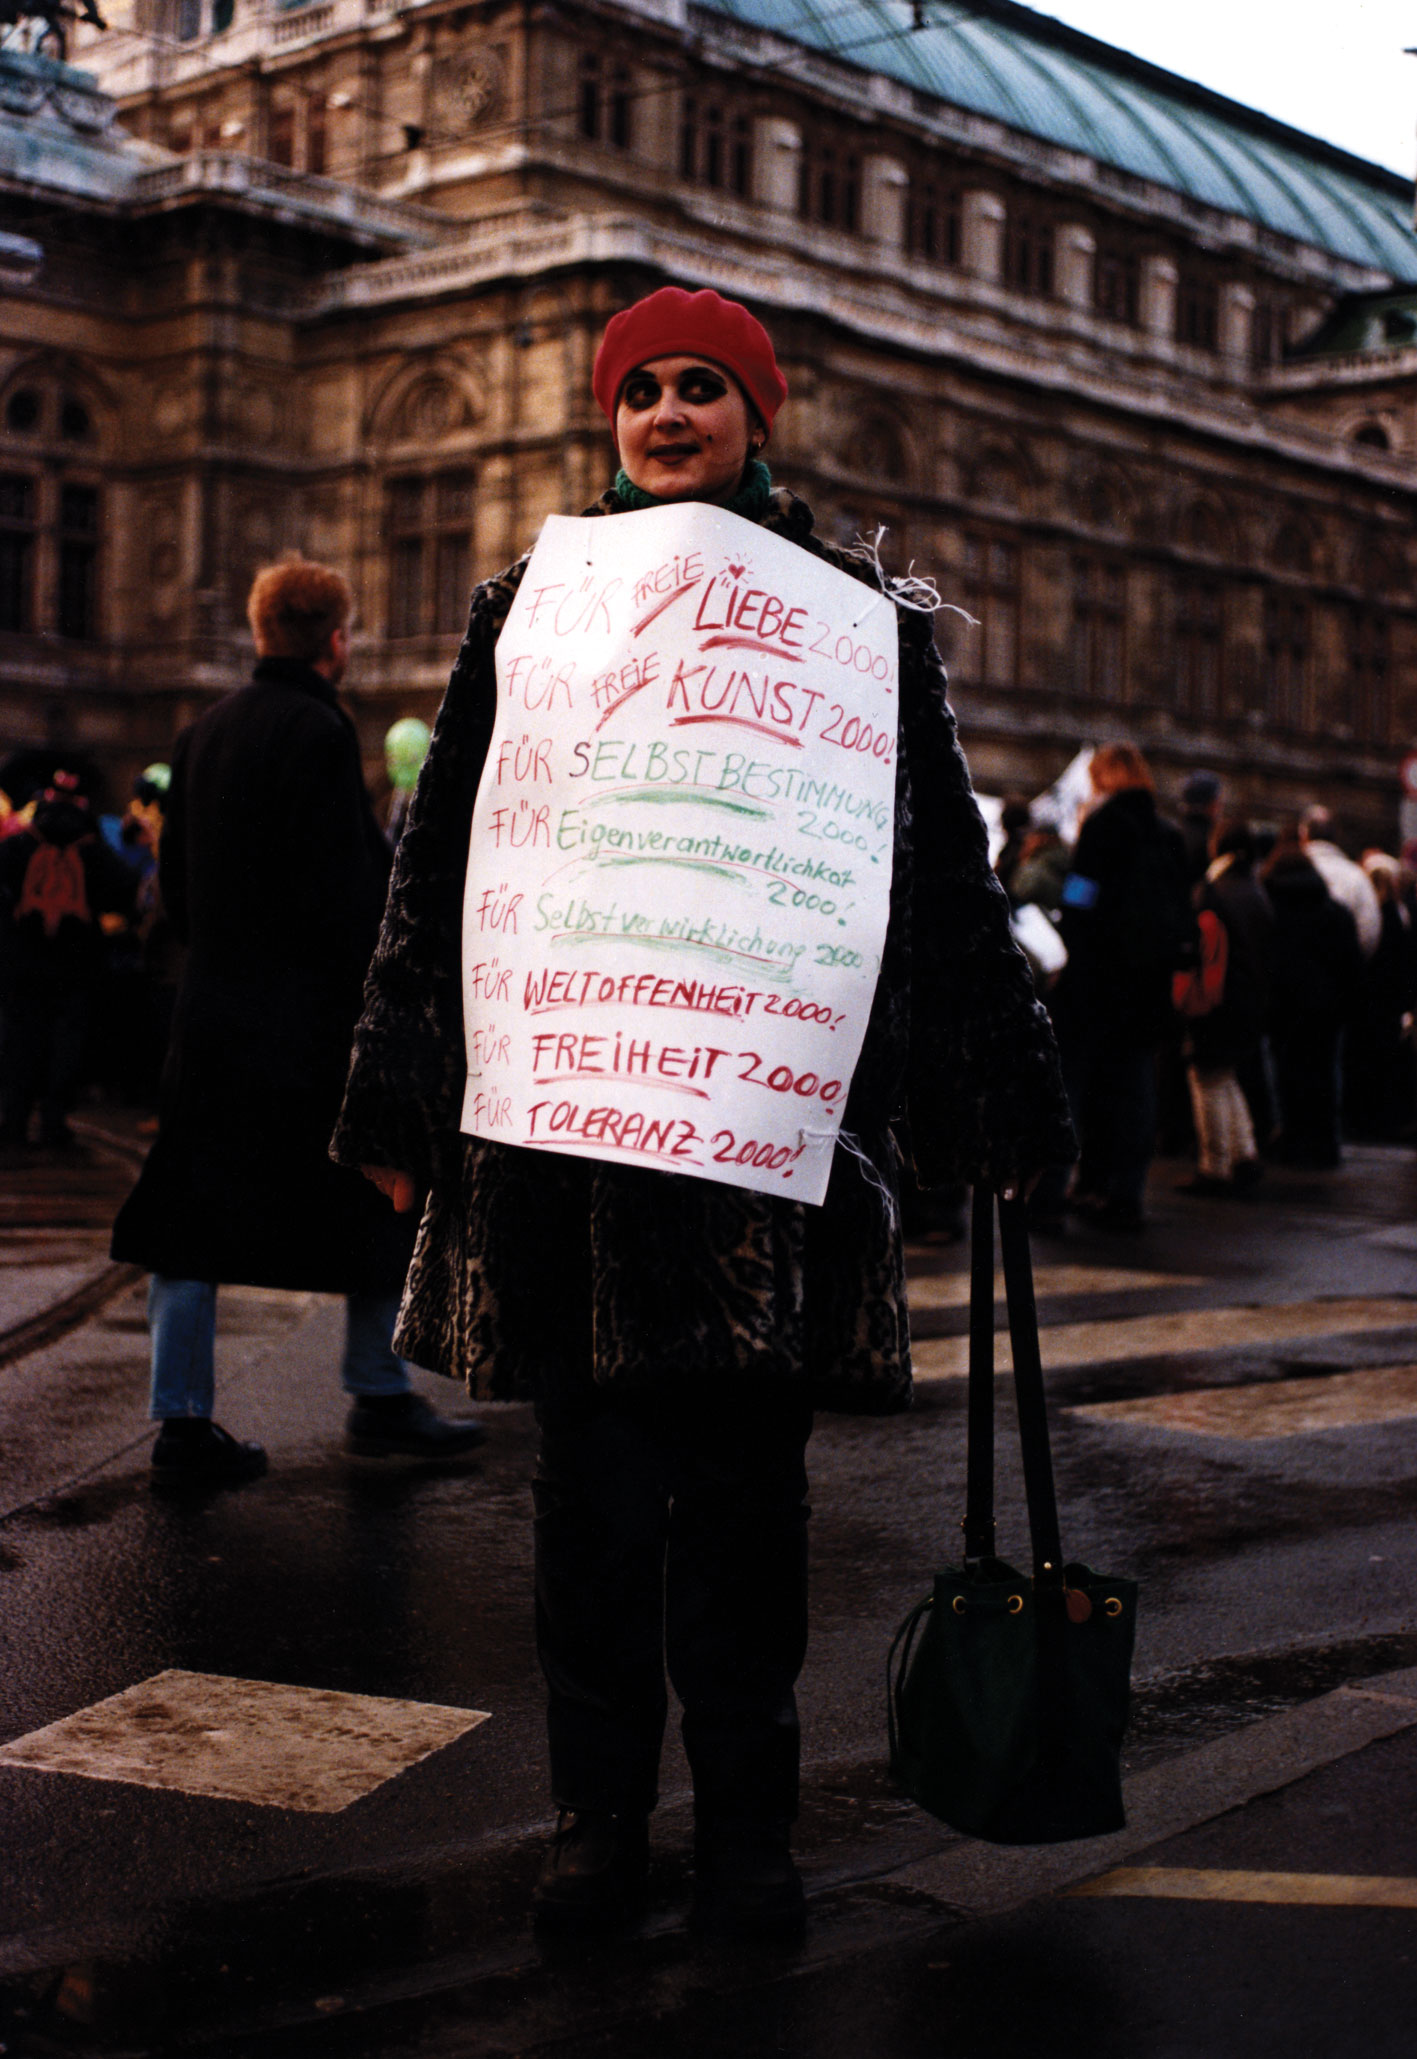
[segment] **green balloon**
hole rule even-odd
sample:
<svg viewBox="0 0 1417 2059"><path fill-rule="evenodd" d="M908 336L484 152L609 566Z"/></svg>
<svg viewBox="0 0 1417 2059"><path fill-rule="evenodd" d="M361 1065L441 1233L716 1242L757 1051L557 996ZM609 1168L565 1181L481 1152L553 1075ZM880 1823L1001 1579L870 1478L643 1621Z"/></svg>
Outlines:
<svg viewBox="0 0 1417 2059"><path fill-rule="evenodd" d="M154 762L145 768L141 776L142 780L164 794L169 791L171 782L171 766L162 762Z"/></svg>
<svg viewBox="0 0 1417 2059"><path fill-rule="evenodd" d="M395 722L387 732L385 740L386 761L389 777L396 790L408 792L414 788L429 748L432 732L420 718L408 717Z"/></svg>

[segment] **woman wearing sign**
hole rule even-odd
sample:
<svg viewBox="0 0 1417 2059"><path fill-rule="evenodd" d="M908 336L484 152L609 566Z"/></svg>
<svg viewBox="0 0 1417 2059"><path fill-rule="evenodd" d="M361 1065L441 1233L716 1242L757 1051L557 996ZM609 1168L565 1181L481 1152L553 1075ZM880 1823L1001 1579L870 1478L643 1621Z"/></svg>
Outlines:
<svg viewBox="0 0 1417 2059"><path fill-rule="evenodd" d="M1072 1155L1071 1135L1050 1032L1010 927L953 727L929 612L887 587L873 555L824 544L803 501L773 485L760 455L787 390L766 331L747 310L712 293L665 288L611 320L596 359L592 388L615 433L622 468L591 516L698 501L729 509L897 602L900 712L890 908L878 981L822 1207L648 1167L498 1143L459 1132L466 1073L460 945L469 832L497 709L496 647L527 561L480 586L404 834L333 1151L366 1171L402 1210L426 1194L397 1348L492 1395L534 1398L542 1439L535 1483L537 1643L548 1685L550 1760L559 1826L536 1895L542 1916L589 1920L631 1911L642 1896L669 1676L680 1699L695 1798L695 1910L702 1921L741 1930L800 1924L803 1895L787 1843L797 1804L799 1734L794 1692L806 1640L806 1446L815 1406L888 1414L910 1406L911 1376L893 1125L905 1116L917 1173L927 1187L974 1179L1013 1187Z"/></svg>

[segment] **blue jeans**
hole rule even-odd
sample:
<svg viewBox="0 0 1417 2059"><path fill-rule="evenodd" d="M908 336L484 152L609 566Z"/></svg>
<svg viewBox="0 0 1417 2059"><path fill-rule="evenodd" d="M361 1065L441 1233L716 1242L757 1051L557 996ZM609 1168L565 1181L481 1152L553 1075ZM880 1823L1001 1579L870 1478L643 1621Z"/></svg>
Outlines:
<svg viewBox="0 0 1417 2059"><path fill-rule="evenodd" d="M152 1345L150 1414L155 1421L175 1417L211 1417L214 1403L214 1350L217 1286L211 1282L176 1279L154 1274L149 1287L148 1314ZM395 1395L409 1390L408 1370L392 1350L391 1338L398 1307L398 1296L352 1295L346 1296L346 1339L341 1372L343 1390L354 1397Z"/></svg>

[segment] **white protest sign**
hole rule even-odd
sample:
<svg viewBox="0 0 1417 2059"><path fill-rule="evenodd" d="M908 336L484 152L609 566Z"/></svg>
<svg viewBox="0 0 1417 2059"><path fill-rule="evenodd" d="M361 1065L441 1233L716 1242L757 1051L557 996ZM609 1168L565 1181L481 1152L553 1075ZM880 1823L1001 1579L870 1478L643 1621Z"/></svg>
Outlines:
<svg viewBox="0 0 1417 2059"><path fill-rule="evenodd" d="M503 1143L658 1168L820 1203L880 967L891 877L898 697L896 615L890 600L771 532L717 507L691 503L610 517L547 519L497 644L497 720L475 807L464 910L463 988L469 1073L461 1129Z"/></svg>

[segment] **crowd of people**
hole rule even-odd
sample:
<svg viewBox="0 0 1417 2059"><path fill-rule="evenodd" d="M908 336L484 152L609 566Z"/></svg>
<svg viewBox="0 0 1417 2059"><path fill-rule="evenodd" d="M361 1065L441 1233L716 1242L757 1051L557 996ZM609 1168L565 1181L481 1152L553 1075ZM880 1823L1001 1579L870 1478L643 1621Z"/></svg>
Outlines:
<svg viewBox="0 0 1417 2059"><path fill-rule="evenodd" d="M1225 806L1221 780L1203 771L1186 780L1179 823L1158 811L1151 770L1135 746L1118 742L1097 748L1090 761L1091 798L1070 844L1049 802L1006 801L996 866L1055 1026L1082 1153L1072 1175L1046 1178L1030 1204L1035 1228L1047 1234L1061 1229L1065 1207L1117 1231L1143 1227L1145 1178L1159 1143L1173 1156L1193 1150L1197 1167L1184 1190L1216 1199L1245 1192L1261 1177L1266 1160L1318 1171L1338 1166L1344 1139L1405 1143L1417 1135L1417 879L1399 859L1376 848L1346 855L1328 809L1315 805L1281 824L1258 823ZM1053 952L1032 947L1028 917L1043 913L1057 938Z"/></svg>

